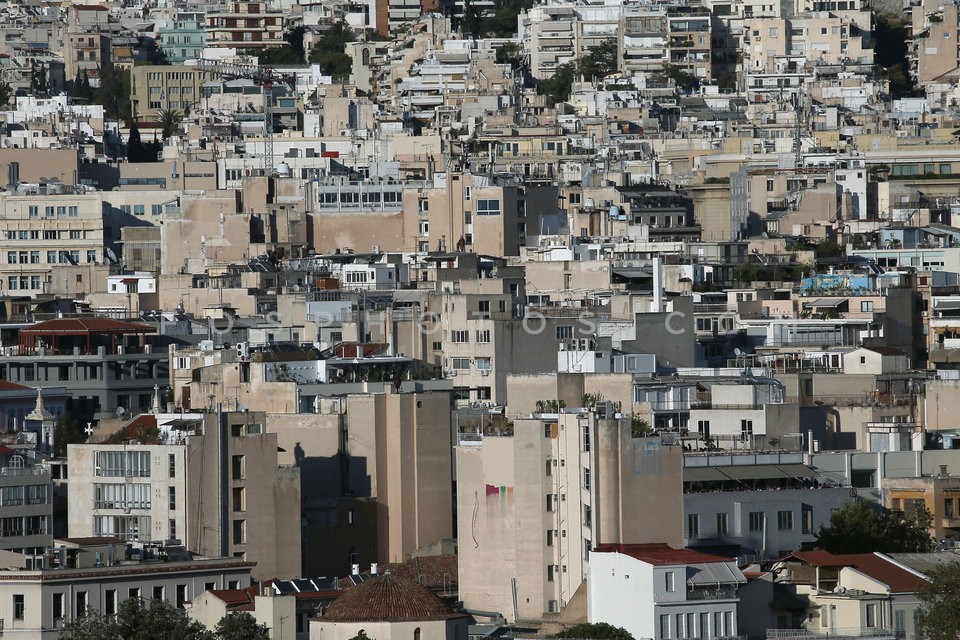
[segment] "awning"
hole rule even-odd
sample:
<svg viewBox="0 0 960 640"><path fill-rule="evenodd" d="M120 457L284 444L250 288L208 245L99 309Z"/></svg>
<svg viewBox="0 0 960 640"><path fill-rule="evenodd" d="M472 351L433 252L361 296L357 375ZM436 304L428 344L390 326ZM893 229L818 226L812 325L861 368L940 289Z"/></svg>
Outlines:
<svg viewBox="0 0 960 640"><path fill-rule="evenodd" d="M819 308L829 307L831 308L840 306L847 301L847 298L839 297L833 298L820 298L806 303L802 306L808 307Z"/></svg>
<svg viewBox="0 0 960 640"><path fill-rule="evenodd" d="M934 297L933 304L935 310L951 310L960 309L960 296L957 297L935 298Z"/></svg>
<svg viewBox="0 0 960 640"><path fill-rule="evenodd" d="M777 464L741 465L713 467L686 467L683 471L684 482L710 482L732 480L749 480L795 478L816 478L817 474L807 466L799 463Z"/></svg>
<svg viewBox="0 0 960 640"><path fill-rule="evenodd" d="M739 571L734 572L727 563L715 562L713 563L693 564L688 566L688 571L687 584L692 586L726 584L737 584L744 583L747 581Z"/></svg>

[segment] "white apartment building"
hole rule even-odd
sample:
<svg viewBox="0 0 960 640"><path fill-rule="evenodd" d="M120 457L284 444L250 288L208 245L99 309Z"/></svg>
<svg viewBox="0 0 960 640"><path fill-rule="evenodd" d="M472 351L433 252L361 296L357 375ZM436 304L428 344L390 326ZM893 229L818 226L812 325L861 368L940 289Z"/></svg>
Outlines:
<svg viewBox="0 0 960 640"><path fill-rule="evenodd" d="M589 50L608 40L613 40L617 38L624 9L623 4L598 5L557 3L534 7L518 16L518 33L524 49L530 53L530 73L539 80L551 77L559 66L575 60Z"/></svg>
<svg viewBox="0 0 960 640"><path fill-rule="evenodd" d="M588 620L592 623L606 623L624 628L635 637L662 640L693 638L705 640L737 637L738 586L747 582L734 560L685 549L675 549L665 544L603 544L591 552L588 584Z"/></svg>

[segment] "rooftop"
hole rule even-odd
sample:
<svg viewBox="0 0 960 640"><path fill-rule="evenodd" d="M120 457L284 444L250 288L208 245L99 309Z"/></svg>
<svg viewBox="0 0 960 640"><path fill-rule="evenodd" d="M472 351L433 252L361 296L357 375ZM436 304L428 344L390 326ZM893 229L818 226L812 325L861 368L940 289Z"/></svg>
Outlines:
<svg viewBox="0 0 960 640"><path fill-rule="evenodd" d="M621 553L650 564L659 566L670 565L717 563L724 563L732 561L732 559L700 552L688 549L675 549L664 543L634 544L611 544L599 544L593 549L593 553Z"/></svg>
<svg viewBox="0 0 960 640"><path fill-rule="evenodd" d="M435 595L419 584L390 573L385 573L349 589L328 608L323 619L335 622L389 622L442 620L464 616L464 614L453 612Z"/></svg>

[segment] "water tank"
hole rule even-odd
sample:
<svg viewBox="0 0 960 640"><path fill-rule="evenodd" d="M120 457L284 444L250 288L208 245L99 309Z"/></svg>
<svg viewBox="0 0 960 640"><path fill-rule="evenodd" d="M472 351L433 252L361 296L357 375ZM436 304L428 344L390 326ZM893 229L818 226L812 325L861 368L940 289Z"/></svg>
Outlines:
<svg viewBox="0 0 960 640"><path fill-rule="evenodd" d="M594 199L592 198L587 198L585 201L585 208L589 210L592 210L596 208L596 204Z"/></svg>
<svg viewBox="0 0 960 640"><path fill-rule="evenodd" d="M619 216L621 212L620 207L616 205L612 205L609 210L609 215L614 218Z"/></svg>
<svg viewBox="0 0 960 640"><path fill-rule="evenodd" d="M277 166L276 170L279 177L286 178L291 176L291 169L289 165L285 162L280 162Z"/></svg>

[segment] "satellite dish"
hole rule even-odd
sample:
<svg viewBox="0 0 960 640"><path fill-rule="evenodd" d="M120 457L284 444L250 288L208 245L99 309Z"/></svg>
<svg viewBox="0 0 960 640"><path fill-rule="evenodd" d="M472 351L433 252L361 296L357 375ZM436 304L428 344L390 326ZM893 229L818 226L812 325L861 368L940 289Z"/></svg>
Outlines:
<svg viewBox="0 0 960 640"><path fill-rule="evenodd" d="M3 148L11 148L13 144L12 140L8 138L3 138L2 143Z"/></svg>
<svg viewBox="0 0 960 640"><path fill-rule="evenodd" d="M118 417L122 418L126 413L126 409L122 406L118 406L115 412L117 416Z"/></svg>
<svg viewBox="0 0 960 640"><path fill-rule="evenodd" d="M735 347L734 352L737 357L739 357L742 355L742 351L740 348L736 348Z"/></svg>

